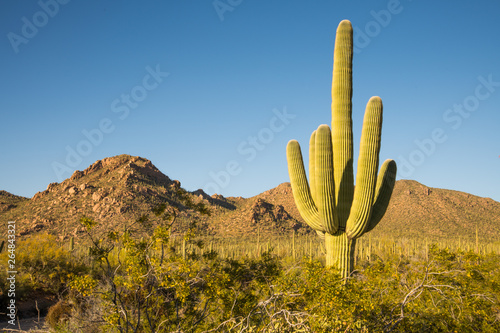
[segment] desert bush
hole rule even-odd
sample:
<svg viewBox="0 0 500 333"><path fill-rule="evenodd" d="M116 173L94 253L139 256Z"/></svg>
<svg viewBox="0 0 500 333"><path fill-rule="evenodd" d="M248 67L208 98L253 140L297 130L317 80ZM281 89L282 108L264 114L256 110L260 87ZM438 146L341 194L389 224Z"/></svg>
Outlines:
<svg viewBox="0 0 500 333"><path fill-rule="evenodd" d="M89 241L91 260L89 267L83 267L79 258L71 257L67 251L53 246L55 240L49 236L20 241L19 260L23 286L58 291L64 300L52 309L50 314L53 330L61 332L368 332L500 332L500 256L496 254L481 254L430 245L424 257L405 256L389 248L370 255L369 259L360 259L353 275L343 279L335 269L325 267L324 262L307 257L295 261L275 255L272 246L257 257L222 257L216 252L205 248L204 239L196 235L194 227L188 230L182 243L171 241L170 234L171 219L150 229L145 237L140 226L144 218L131 228L125 227L122 232L96 234L93 228L96 222L83 219Z"/></svg>
<svg viewBox="0 0 500 333"><path fill-rule="evenodd" d="M88 269L81 261L70 255L72 254L63 247L59 246L55 236L47 234L37 234L25 239L18 239L16 246L15 266L17 271L16 278L16 299L20 300L25 298L35 291L39 291L45 293L58 294L63 292L71 276L75 274L80 274ZM0 290L6 290L6 269L0 269ZM0 259L1 267L7 263L7 259L8 252L0 253Z"/></svg>
<svg viewBox="0 0 500 333"><path fill-rule="evenodd" d="M428 260L409 258L390 252L381 256L373 255L371 261L360 261L358 270L344 280L335 269L325 267L321 261L305 258L291 263L273 254L273 250L263 252L259 258L221 258L214 252L189 251L183 254L168 243L168 232L153 231L151 239L134 239L133 235L125 234L112 240L123 249L114 267L109 265L104 251L96 251L95 259L101 266L101 273L95 276L82 275L68 284L81 301L99 303L100 312L93 309L94 316L99 313L100 330L108 332L362 332L495 332L500 331L500 269L497 263L500 258L497 254L481 255L471 252L456 251L431 245L428 251ZM203 242L192 235L187 241L192 245L203 247ZM79 316L86 317L84 310Z"/></svg>
<svg viewBox="0 0 500 333"><path fill-rule="evenodd" d="M46 323L53 329L57 329L62 323L70 317L71 311L71 306L65 301L61 300L49 308L46 319Z"/></svg>
<svg viewBox="0 0 500 333"><path fill-rule="evenodd" d="M262 295L268 294L269 286L282 271L277 258L269 253L264 253L261 258L244 260L220 259L215 252L206 252L200 256L194 249L186 252L173 248L169 242L169 235L165 225L161 225L152 231L150 238L136 238L130 230L104 238L92 234L93 221L82 218L82 222L87 228L92 245L91 252L96 265L100 266L100 273L96 278L90 275L74 276L69 285L72 290L78 294L80 300L97 297L101 300L103 326L106 331L135 332L173 331L177 330L194 332L201 329L213 329L225 321L229 326L236 325L249 315ZM191 231L185 235L185 241L196 247L203 247L203 242L196 238ZM120 248L116 263L109 259L114 248Z"/></svg>

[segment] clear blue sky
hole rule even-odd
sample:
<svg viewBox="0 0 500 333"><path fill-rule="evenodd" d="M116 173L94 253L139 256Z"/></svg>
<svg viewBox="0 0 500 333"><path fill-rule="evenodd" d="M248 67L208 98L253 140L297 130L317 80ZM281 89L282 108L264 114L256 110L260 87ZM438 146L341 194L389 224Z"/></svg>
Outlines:
<svg viewBox="0 0 500 333"><path fill-rule="evenodd" d="M330 89L335 31L340 20L349 19L355 30L353 115L356 158L365 104L372 95L380 95L384 103L384 120L381 159L392 158L398 162L399 179L414 179L428 186L459 190L500 201L500 1L290 1L239 0L201 1L78 1L58 0L24 1L4 0L0 5L0 111L2 115L0 125L0 189L28 197L46 188L49 183L63 181L76 169L83 170L96 160L124 153L148 158L164 173L189 190L202 188L228 196L252 196L288 181L285 148L289 139L298 139L307 155L309 135L318 125L331 122Z"/></svg>

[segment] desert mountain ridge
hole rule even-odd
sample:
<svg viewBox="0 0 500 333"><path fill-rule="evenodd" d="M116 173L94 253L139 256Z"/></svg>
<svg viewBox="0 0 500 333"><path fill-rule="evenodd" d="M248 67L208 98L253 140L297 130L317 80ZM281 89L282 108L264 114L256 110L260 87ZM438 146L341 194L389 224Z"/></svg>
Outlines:
<svg viewBox="0 0 500 333"><path fill-rule="evenodd" d="M150 215L154 208L162 204L176 208L179 213L176 230L181 232L184 224L196 217L201 232L212 236L231 237L252 236L258 233L269 235L289 235L292 230L302 234L310 233L312 229L305 224L295 205L290 184L284 183L251 198L225 197L215 194L211 196L200 190L190 192L183 189L179 181L171 179L160 171L148 159L126 155L119 155L97 161L82 171L75 171L71 177L60 183L50 183L46 190L37 193L31 198L24 198L0 190L0 230L4 231L8 221L15 220L17 233L21 236L43 231L56 234L62 238L77 236L83 232L79 219L83 216L91 217L106 229L115 229L144 215ZM452 237L473 238L477 228L480 238L487 240L500 239L500 203L488 198L483 198L462 192L428 187L413 180L398 180L385 216L371 234L377 236L408 237ZM187 197L192 203L205 205L211 215L200 217L189 207L184 204Z"/></svg>

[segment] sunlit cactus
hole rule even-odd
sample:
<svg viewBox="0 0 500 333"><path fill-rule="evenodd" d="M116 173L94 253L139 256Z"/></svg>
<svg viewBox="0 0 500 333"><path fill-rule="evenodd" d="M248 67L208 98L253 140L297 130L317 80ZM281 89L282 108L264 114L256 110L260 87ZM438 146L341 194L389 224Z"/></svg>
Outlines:
<svg viewBox="0 0 500 333"><path fill-rule="evenodd" d="M291 140L287 146L288 169L295 202L302 217L325 241L327 266L337 267L343 277L349 276L353 269L356 239L374 228L382 218L387 208L395 182L396 164L394 160L386 160L377 175L381 137L383 104L381 99L377 96L370 98L367 104L363 124L355 187L353 171L352 99L352 71L353 39L352 26L348 20L344 20L338 26L335 45L332 87L332 131L328 125L321 125L311 134L309 156L309 182L307 179L300 147L296 140Z"/></svg>

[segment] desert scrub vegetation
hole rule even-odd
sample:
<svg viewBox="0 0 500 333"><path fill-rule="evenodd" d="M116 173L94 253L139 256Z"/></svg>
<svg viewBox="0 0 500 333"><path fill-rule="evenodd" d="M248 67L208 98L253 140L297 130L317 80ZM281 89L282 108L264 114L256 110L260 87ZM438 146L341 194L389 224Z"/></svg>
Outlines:
<svg viewBox="0 0 500 333"><path fill-rule="evenodd" d="M67 248L59 246L57 238L52 235L41 233L17 242L15 262L17 274L16 277L16 300L23 300L29 298L35 293L47 293L56 295L61 293L65 290L73 275L79 275L89 269L80 258L76 258ZM0 253L0 289L3 295L3 291L8 290L7 283L7 272L8 252L6 251ZM6 306L9 298L5 297L0 297L0 306Z"/></svg>
<svg viewBox="0 0 500 333"><path fill-rule="evenodd" d="M418 256L414 251L420 248L410 241L410 251L373 240L372 250L360 252L356 269L348 278L343 278L337 269L325 267L323 255L309 256L310 240L296 240L296 259L289 253L277 250L278 243L264 239L252 256L246 254L221 256L220 249L212 240L197 235L194 223L180 239L171 237L170 228L175 221L175 214L160 206L153 218L160 217L161 222L154 228L146 216L118 231L101 233L96 221L83 217L80 222L85 226L87 243L77 242L73 251L67 243L59 244L53 236L41 235L19 241L18 264L20 277L18 287L28 293L36 287L57 294L60 301L49 311L47 322L53 332L345 332L500 332L500 271L498 254L457 249L449 246L431 244ZM247 242L240 240L240 246L245 247Z"/></svg>
<svg viewBox="0 0 500 333"><path fill-rule="evenodd" d="M500 330L500 271L498 254L483 254L429 245L426 257L420 258L407 256L388 249L378 254L373 253L370 260L360 258L357 270L347 278L342 278L337 270L325 267L324 262L304 256L295 260L276 255L272 246L257 257L221 257L216 251L205 249L207 243L189 231L182 243L172 243L168 231L168 225L152 229L150 237L135 238L131 231L99 237L92 234L93 221L82 219L89 226L88 237L92 239L91 253L93 266L74 275L61 296L70 312L52 329L57 332L333 332L496 332Z"/></svg>

